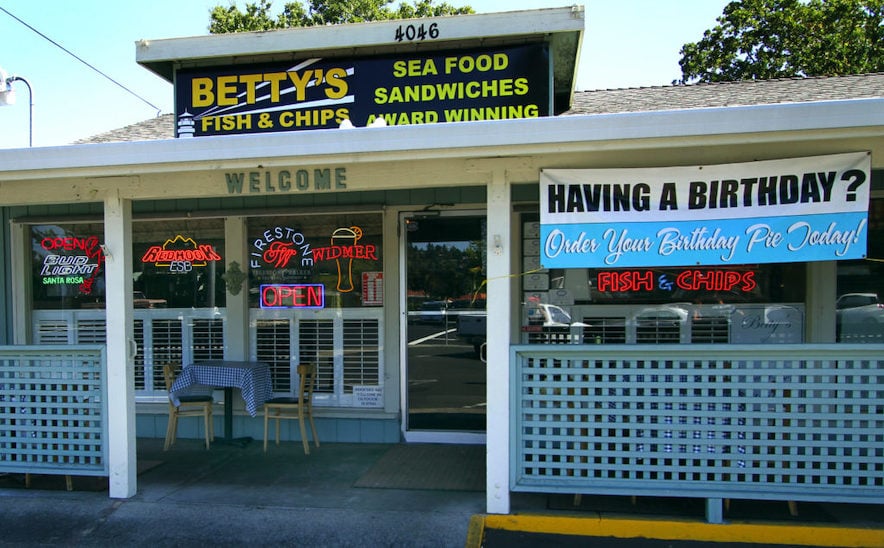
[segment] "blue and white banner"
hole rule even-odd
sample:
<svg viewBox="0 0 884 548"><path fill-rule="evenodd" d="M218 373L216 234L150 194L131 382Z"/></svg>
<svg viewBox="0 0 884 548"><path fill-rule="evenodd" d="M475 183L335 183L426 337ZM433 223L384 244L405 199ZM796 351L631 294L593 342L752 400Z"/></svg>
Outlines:
<svg viewBox="0 0 884 548"><path fill-rule="evenodd" d="M815 157L705 166L627 169L542 170L540 180L541 224L541 265L546 268L577 268L724 265L857 259L866 256L871 164L870 153L862 152Z"/></svg>

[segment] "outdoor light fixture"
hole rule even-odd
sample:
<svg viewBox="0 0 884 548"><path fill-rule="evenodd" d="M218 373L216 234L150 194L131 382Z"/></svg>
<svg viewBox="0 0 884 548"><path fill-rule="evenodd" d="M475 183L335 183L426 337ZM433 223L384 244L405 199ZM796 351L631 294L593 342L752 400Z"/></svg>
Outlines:
<svg viewBox="0 0 884 548"><path fill-rule="evenodd" d="M29 146L33 146L33 93L30 84L25 78L14 75L10 76L0 67L0 106L7 105L14 105L16 100L15 91L11 84L16 81L21 81L27 86L29 94Z"/></svg>
<svg viewBox="0 0 884 548"><path fill-rule="evenodd" d="M15 92L11 85L12 81L4 69L0 68L0 105L10 105L15 104Z"/></svg>
<svg viewBox="0 0 884 548"><path fill-rule="evenodd" d="M387 127L386 119L379 117L365 127L371 127L375 128L380 127ZM354 129L356 126L348 119L343 119L339 126L339 129Z"/></svg>

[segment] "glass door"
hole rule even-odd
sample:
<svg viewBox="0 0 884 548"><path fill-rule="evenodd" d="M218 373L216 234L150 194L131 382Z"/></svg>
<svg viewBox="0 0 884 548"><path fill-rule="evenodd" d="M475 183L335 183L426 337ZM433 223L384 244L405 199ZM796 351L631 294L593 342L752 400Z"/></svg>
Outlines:
<svg viewBox="0 0 884 548"><path fill-rule="evenodd" d="M403 354L405 363L404 410L406 439L445 442L484 441L486 422L486 370L484 361L486 250L486 222L484 212L423 212L403 215L400 220L404 236L406 322Z"/></svg>

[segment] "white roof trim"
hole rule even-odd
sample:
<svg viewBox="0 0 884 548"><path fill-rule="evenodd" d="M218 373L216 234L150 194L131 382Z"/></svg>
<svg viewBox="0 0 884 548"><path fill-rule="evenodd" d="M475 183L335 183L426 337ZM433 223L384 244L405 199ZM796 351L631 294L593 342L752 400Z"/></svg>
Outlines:
<svg viewBox="0 0 884 548"><path fill-rule="evenodd" d="M876 136L884 135L884 98L836 101L631 113L551 117L547 118L372 128L318 130L260 135L241 135L155 141L92 144L28 149L0 150L0 180L16 178L14 174L39 171L42 176L82 176L84 171L106 175L110 172L126 175L169 168L186 169L186 165L210 162L216 166L247 162L256 164L292 157L312 157L338 161L365 162L501 155L539 154L595 144L611 144L646 139L663 140L658 146L669 146L665 140L677 139L698 138L702 142L714 136L729 137L737 144L743 135L779 132L798 132L871 128ZM54 170L74 170L80 173L54 174Z"/></svg>
<svg viewBox="0 0 884 548"><path fill-rule="evenodd" d="M565 7L483 14L455 15L407 20L395 20L286 29L258 32L246 32L153 40L143 39L136 42L136 62L167 78L171 74L166 66L173 63L216 58L254 58L268 55L307 51L356 51L395 45L417 49L428 49L472 39L485 41L514 36L546 35L559 32L582 32L584 28L584 11L582 6ZM433 40L406 42L395 42L396 28L415 20L426 26L436 23L440 29L439 37Z"/></svg>

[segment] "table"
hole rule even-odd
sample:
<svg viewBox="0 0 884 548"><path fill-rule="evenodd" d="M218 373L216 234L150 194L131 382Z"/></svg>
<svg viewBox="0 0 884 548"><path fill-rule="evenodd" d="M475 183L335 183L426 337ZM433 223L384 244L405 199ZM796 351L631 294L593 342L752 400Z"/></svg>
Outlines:
<svg viewBox="0 0 884 548"><path fill-rule="evenodd" d="M224 422L224 441L237 443L232 436L232 396L233 388L240 388L247 412L253 417L257 416L257 411L264 402L271 398L272 390L269 364L265 362L222 360L208 360L186 365L176 379L171 388L171 399L174 405L180 404L176 392L187 392L190 387L201 385L225 389ZM240 445L247 444L252 438L241 438Z"/></svg>

